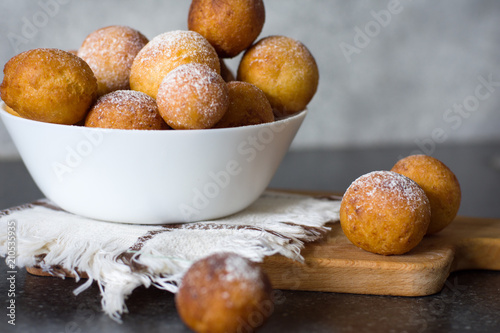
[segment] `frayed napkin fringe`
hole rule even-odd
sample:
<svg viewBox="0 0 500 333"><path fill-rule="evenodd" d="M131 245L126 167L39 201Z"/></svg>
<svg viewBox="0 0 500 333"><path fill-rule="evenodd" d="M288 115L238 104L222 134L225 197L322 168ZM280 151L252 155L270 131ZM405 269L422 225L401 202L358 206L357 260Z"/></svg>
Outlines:
<svg viewBox="0 0 500 333"><path fill-rule="evenodd" d="M325 227L325 223L338 219L338 202L325 202L307 197L285 196L293 201L293 206L269 218L272 212L258 212L267 206L272 207L274 197L282 205L287 201L275 194L269 194L270 202L261 202L261 206L249 211L249 221L252 225L240 225L239 230L232 222L231 217L199 224L196 228L192 223L171 229L167 226L132 226L93 221L95 228L122 228L123 237L104 237L79 239L74 236L82 226L80 222L86 223L85 219L78 217L81 221L76 221L74 226L61 226L61 230L44 228L44 221L49 221L52 216L64 217L65 212L46 212L38 206L36 218L26 219L26 225L20 215L16 217L16 211L0 214L0 255L7 256L7 220L17 219L16 264L20 267L29 267L38 266L53 275L65 278L65 271L72 273L78 283L81 278L80 273L85 273L89 278L74 290L75 295L80 294L96 282L99 287L102 298L101 303L104 312L116 321L121 322L121 315L128 312L125 302L134 289L140 286L148 287L152 286L175 293L185 272L196 259L218 252L234 252L255 262L261 262L264 258L278 253L286 257L299 261L304 261L300 253L305 243L319 239L329 228ZM204 248L202 253L198 253L196 247L185 249L181 242L178 250L174 241L192 242L198 244L211 237L213 243L208 250ZM160 234L137 244L137 240L152 231ZM267 214L268 221L260 221ZM127 227L133 230L129 236ZM303 201L303 207L296 205ZM301 221L293 223L284 221Z"/></svg>

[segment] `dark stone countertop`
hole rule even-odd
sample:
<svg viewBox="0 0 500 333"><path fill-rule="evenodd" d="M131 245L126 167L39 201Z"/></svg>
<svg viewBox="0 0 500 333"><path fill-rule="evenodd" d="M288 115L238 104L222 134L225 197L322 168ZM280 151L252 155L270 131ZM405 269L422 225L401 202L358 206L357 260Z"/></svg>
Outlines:
<svg viewBox="0 0 500 333"><path fill-rule="evenodd" d="M260 332L500 332L500 271L462 271L451 274L441 292L434 295L422 297L401 297L294 291L281 291L272 316ZM0 324L0 332L189 332L176 313L173 294L153 288L137 288L127 301L129 313L124 315L122 325L114 322L101 312L99 288L95 285L78 296L71 293L77 285L74 280L32 276L19 268L16 275L16 327L7 324L8 279L7 268L2 260L0 264L0 298L3 302ZM357 177L369 171L390 169L399 156L409 154L415 147L391 147L366 149L294 151L287 155L271 184L273 188L337 191L341 192ZM461 183L463 198L459 214L468 216L500 218L500 142L491 144L448 146L437 147L433 155L441 160L454 171ZM21 162L0 162L0 209L31 201L42 197Z"/></svg>

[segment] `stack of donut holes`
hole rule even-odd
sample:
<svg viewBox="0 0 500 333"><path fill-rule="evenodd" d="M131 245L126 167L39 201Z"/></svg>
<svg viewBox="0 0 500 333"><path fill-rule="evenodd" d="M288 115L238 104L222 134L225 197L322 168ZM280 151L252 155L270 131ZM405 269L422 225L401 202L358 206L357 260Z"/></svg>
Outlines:
<svg viewBox="0 0 500 333"><path fill-rule="evenodd" d="M450 224L457 214L461 200L461 191L459 183L455 175L446 165L436 158L425 155L411 155L398 161L390 171L376 171L365 174L358 178L349 186L342 199L340 210L340 223L343 231L349 240L355 245L369 252L386 255L396 255L408 252L418 245L426 235L432 235L442 230Z"/></svg>
<svg viewBox="0 0 500 333"><path fill-rule="evenodd" d="M238 0L228 1L192 0L188 15L188 29L165 32L149 40L140 32L128 26L113 25L93 31L86 37L78 50L70 51L41 48L23 52L9 60L4 69L4 79L0 87L1 97L11 114L28 119L52 123L107 128L148 130L226 128L268 123L304 110L316 92L319 78L318 68L313 56L301 42L285 36L269 36L256 41L262 30L265 20L265 8L262 0ZM243 54L235 76L227 66L223 59L236 57Z"/></svg>

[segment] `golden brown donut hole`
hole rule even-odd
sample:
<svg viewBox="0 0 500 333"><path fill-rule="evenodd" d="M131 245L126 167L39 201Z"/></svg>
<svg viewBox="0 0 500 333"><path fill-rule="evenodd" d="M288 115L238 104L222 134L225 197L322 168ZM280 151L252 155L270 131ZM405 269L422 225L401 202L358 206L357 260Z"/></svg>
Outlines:
<svg viewBox="0 0 500 333"><path fill-rule="evenodd" d="M222 77L206 65L193 62L178 67L167 74L162 82L158 91L157 100L160 114L168 125L175 129L204 129L213 127L222 117L228 109L229 103L228 89L225 82Z"/></svg>
<svg viewBox="0 0 500 333"><path fill-rule="evenodd" d="M351 184L345 193L341 202L340 213L340 221L342 229L349 240L355 245L367 251L379 254L388 255L403 254L414 248L423 239L429 225L431 213L429 200L420 186L412 180L395 172L387 171L374 171L360 177Z"/></svg>
<svg viewBox="0 0 500 333"><path fill-rule="evenodd" d="M206 38L214 47L220 57L225 58L231 58L237 55L249 47L259 35L263 27L265 20L265 10L263 0L238 0L224 1L202 0L193 0L190 7L188 17L188 29L198 32Z"/></svg>
<svg viewBox="0 0 500 333"><path fill-rule="evenodd" d="M155 100L146 94L137 91L127 90L118 90L102 96L101 96L89 112L85 121L85 126L90 127L124 129L147 130L160 130L169 128L160 115Z"/></svg>
<svg viewBox="0 0 500 333"><path fill-rule="evenodd" d="M430 202L431 208L431 221L428 229L427 234L431 234L439 232L451 223L458 213L461 201L461 189L458 180L453 172L443 163L434 157L423 155L412 155L398 161L391 170L410 178L420 185L425 192Z"/></svg>
<svg viewBox="0 0 500 333"><path fill-rule="evenodd" d="M265 93L278 117L290 115L304 110L316 92L319 80L319 71L314 58L306 47L300 42L286 36L271 36L262 39L245 52L240 63L236 79L254 84Z"/></svg>
<svg viewBox="0 0 500 333"><path fill-rule="evenodd" d="M177 310L184 323L196 332L252 332L263 325L274 309L271 285L267 276L259 266L240 256L233 253L217 253L195 262L188 270L183 279L175 299Z"/></svg>
<svg viewBox="0 0 500 333"><path fill-rule="evenodd" d="M165 76L172 70L181 65L194 62L204 64L208 66L219 74L220 72L220 66L219 59L215 50L205 38L199 34L193 31L187 31L177 30L161 34L152 39L139 53L134 60L131 70L130 79L130 85L131 89L143 92L156 99L159 87Z"/></svg>
<svg viewBox="0 0 500 333"><path fill-rule="evenodd" d="M264 93L257 87L249 83L238 81L232 81L227 84L229 96L229 106L227 111L219 122L214 127L219 128L244 126L272 122L274 121L274 115L270 104Z"/></svg>
<svg viewBox="0 0 500 333"><path fill-rule="evenodd" d="M87 62L93 71L98 81L98 96L117 90L130 89L129 79L131 67L134 59L140 50L148 43L148 39L140 32L127 26L119 26L115 25L99 29L91 33L86 37L78 51L77 55Z"/></svg>
<svg viewBox="0 0 500 333"><path fill-rule="evenodd" d="M5 111L12 115L19 117L21 117L16 111L9 107L10 106L5 105L4 108Z"/></svg>
<svg viewBox="0 0 500 333"><path fill-rule="evenodd" d="M15 110L21 117L44 122L63 124L75 124L84 118L97 95L97 81L91 69L86 62L77 56L66 51L55 49L40 48L24 52L10 59L4 67L4 78L0 88L1 97L5 104Z"/></svg>

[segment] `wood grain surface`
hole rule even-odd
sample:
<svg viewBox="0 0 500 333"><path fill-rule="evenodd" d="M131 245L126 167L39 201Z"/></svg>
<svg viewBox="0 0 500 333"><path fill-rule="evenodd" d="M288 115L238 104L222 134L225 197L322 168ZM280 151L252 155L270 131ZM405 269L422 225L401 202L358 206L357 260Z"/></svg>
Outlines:
<svg viewBox="0 0 500 333"><path fill-rule="evenodd" d="M500 270L500 219L485 219L458 216L446 229L437 234L425 237L417 247L404 255L386 256L369 253L354 246L344 235L339 223L333 224L327 237L315 243L308 244L302 253L305 260L303 264L278 255L266 258L262 266L269 275L274 288L281 289L319 291L366 294L409 296L422 296L440 292L450 272L466 269Z"/></svg>

